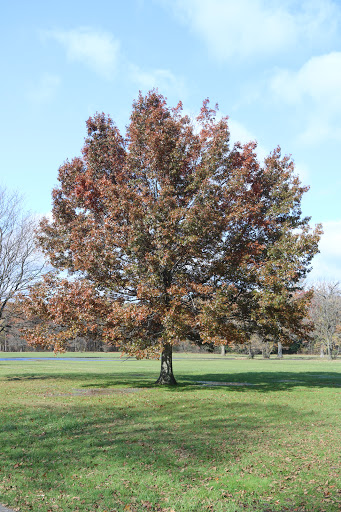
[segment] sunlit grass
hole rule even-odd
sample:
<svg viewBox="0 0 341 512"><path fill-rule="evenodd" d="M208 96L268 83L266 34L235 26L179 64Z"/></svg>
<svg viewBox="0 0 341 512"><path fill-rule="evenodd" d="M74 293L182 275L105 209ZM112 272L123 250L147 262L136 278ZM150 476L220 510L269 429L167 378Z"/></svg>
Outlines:
<svg viewBox="0 0 341 512"><path fill-rule="evenodd" d="M339 474L341 421L340 407L341 375L339 361L291 359L266 361L176 354L174 365L179 386L175 388L153 386L158 374L159 362L117 358L117 354L109 353L100 360L48 361L0 361L0 444L0 501L23 511L157 511L161 512L212 511L322 511L335 512L340 506ZM204 386L197 381L229 383L221 386Z"/></svg>

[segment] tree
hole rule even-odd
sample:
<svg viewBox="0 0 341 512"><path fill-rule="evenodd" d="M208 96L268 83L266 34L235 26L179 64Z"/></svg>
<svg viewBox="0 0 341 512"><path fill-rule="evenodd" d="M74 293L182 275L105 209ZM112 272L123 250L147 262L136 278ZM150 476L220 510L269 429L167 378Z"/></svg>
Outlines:
<svg viewBox="0 0 341 512"><path fill-rule="evenodd" d="M32 288L25 304L27 314L40 316L42 323L26 334L30 342L62 349L71 337L89 332L119 346L126 353L142 357L161 356L161 371L158 383L175 384L172 367L172 346L181 340L218 345L244 341L254 332L281 337L284 329L301 332L308 299L308 294L294 295L316 251L321 229L309 230L309 218L301 218L300 201L305 190L294 173L294 165L289 157L282 157L279 147L267 158L263 167L257 161L255 143L230 147L227 118L216 120L216 110L209 108L209 101L205 100L195 127L188 116L183 116L181 103L175 108L168 108L165 99L154 90L134 102L126 137L122 137L112 120L103 114L97 114L87 121L88 135L80 158L65 162L59 169L59 185L53 192L53 219L42 221L38 241L56 271ZM71 278L58 278L57 271L68 272Z"/></svg>
<svg viewBox="0 0 341 512"><path fill-rule="evenodd" d="M277 357L280 359L284 358L283 357L283 347L281 342L279 340L277 348Z"/></svg>
<svg viewBox="0 0 341 512"><path fill-rule="evenodd" d="M321 353L324 357L324 349L326 350L328 358L332 360L334 348L336 348L341 337L341 291L338 283L332 282L320 282L313 287L313 297L310 310L310 316L314 323L314 334L316 339L320 342Z"/></svg>
<svg viewBox="0 0 341 512"><path fill-rule="evenodd" d="M16 193L11 193L4 188L0 188L0 332L5 331L10 327L5 314L6 310L17 294L25 291L30 283L37 278L42 268L41 259L36 251L34 229L37 228L35 219L31 216L24 213L20 196ZM13 306L11 309L11 316L13 313Z"/></svg>

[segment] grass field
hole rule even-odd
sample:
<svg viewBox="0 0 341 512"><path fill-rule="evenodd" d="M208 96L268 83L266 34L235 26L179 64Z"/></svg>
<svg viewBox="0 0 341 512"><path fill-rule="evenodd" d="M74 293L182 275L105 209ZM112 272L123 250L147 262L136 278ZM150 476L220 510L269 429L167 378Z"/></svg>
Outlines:
<svg viewBox="0 0 341 512"><path fill-rule="evenodd" d="M153 386L159 371L159 361L118 360L116 354L105 354L100 360L90 357L86 360L0 361L0 502L20 511L175 512L299 511L334 512L341 510L340 457L341 443L341 361L324 361L308 359L251 360L228 357L175 354L174 367L179 385L175 388ZM41 354L15 354L23 358ZM12 358L14 354L0 354Z"/></svg>

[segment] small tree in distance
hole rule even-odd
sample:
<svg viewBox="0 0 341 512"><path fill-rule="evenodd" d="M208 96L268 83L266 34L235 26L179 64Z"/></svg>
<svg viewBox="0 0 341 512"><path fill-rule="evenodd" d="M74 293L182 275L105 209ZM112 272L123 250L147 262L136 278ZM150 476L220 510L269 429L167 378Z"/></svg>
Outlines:
<svg viewBox="0 0 341 512"><path fill-rule="evenodd" d="M188 116L183 116L181 103L175 108L168 108L165 99L155 90L134 102L126 137L122 137L112 120L103 114L97 114L87 121L88 135L80 158L65 162L59 169L59 185L53 192L53 219L41 222L39 244L57 271L32 288L24 303L28 315L41 317L41 324L26 333L30 343L62 349L70 338L87 333L119 346L125 353L139 357L161 357L160 384L176 384L172 368L172 346L182 340L219 345L246 341L253 332L279 339L289 330L302 334L306 329L303 319L307 310L310 293L297 293L301 281L309 270L311 260L318 250L320 227L310 230L308 218L302 218L300 204L302 195L306 190L295 175L293 162L287 157L282 158L278 147L266 160L263 168L257 160L255 143L230 147L227 117L217 121L206 99L197 120L201 131L196 130ZM58 271L67 271L72 279L58 276Z"/></svg>
<svg viewBox="0 0 341 512"><path fill-rule="evenodd" d="M310 309L310 316L314 324L314 335L316 340L320 343L321 357L324 357L324 350L326 350L328 358L332 360L335 348L339 347L341 336L341 291L338 282L319 282L313 286L313 296Z"/></svg>

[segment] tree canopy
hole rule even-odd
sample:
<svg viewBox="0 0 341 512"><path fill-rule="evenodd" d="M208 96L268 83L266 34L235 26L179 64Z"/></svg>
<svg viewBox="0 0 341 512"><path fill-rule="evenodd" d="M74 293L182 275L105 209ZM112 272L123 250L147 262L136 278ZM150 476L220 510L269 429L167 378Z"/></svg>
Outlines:
<svg viewBox="0 0 341 512"><path fill-rule="evenodd" d="M309 218L302 218L301 199L306 189L295 174L294 163L277 148L260 165L256 153L256 143L229 145L228 118L217 119L216 112L206 99L195 122L182 113L182 104L169 108L164 97L154 90L134 101L126 136L122 136L111 118L99 113L87 121L87 135L81 156L65 162L59 169L59 186L53 190L52 220L44 219L41 223L38 240L43 251L56 270L32 288L24 302L27 314L41 318L41 322L26 334L31 342L62 349L71 337L89 332L121 348L125 353L142 357L151 357L162 353L160 383L175 383L172 371L171 346L185 339L198 343L225 344L245 341L253 333L280 338L303 333L306 327L302 320L306 313L309 294L299 290L317 251L321 228L309 228Z"/></svg>

